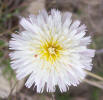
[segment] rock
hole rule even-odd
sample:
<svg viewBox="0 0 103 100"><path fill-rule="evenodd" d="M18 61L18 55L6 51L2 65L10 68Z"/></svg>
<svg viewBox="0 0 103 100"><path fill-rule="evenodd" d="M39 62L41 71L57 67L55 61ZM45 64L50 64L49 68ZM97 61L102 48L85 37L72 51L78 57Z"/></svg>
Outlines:
<svg viewBox="0 0 103 100"><path fill-rule="evenodd" d="M31 14L38 14L38 11L44 9L45 9L45 0L33 0L29 5L26 11Z"/></svg>
<svg viewBox="0 0 103 100"><path fill-rule="evenodd" d="M10 81L6 79L2 73L3 72L3 69L0 67L0 98L3 98L4 99L4 98L7 98L10 95L10 92L11 94L15 94L17 92L20 91L20 90L23 87L23 84L24 84L24 80L18 81L18 83L17 84L15 84L16 81L15 80L12 80L12 84L10 84ZM12 89L14 90L12 91ZM14 87L15 87L15 88ZM14 88L14 89L13 88ZM12 92L11 91L12 91Z"/></svg>

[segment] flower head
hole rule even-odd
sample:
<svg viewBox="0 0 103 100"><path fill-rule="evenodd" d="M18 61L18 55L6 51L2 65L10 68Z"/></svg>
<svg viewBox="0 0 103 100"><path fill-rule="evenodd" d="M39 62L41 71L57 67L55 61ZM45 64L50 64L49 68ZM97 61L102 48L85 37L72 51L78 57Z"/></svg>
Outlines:
<svg viewBox="0 0 103 100"><path fill-rule="evenodd" d="M31 15L26 19L27 18L22 18L20 22L21 25L24 29L24 31L18 33L20 34L12 34L12 37L9 43L9 46L11 50L13 50L10 54L12 68L16 70L17 76L18 79L22 79L28 75L30 76L25 84L29 89L32 85L37 88L37 92L43 92L44 88L48 92L53 92L55 91L55 87L58 86L61 92L64 92L68 90L69 86L74 85L72 86L76 86L85 78L86 74L85 70L91 70L92 68L92 58L94 55L94 50L88 49L87 46L91 41L91 37L89 36L85 36L86 32L86 26L84 25L80 25L80 21L77 20L73 22L71 18L72 14L66 11L63 15L60 11L52 9L54 10L51 10L51 14L49 16L45 10L41 11L37 16Z"/></svg>

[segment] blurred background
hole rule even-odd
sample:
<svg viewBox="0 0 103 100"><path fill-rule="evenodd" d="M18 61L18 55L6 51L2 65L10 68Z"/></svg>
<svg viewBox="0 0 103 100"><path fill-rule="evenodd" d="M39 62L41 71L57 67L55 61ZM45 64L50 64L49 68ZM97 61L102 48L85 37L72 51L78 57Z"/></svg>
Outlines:
<svg viewBox="0 0 103 100"><path fill-rule="evenodd" d="M73 13L73 20L78 19L88 27L88 34L92 36L92 41L93 39L92 45L91 43L90 48L96 49L96 55L93 61L94 66L92 72L103 77L103 0L0 0L0 100L52 100L52 97L50 93L37 94L35 90L36 89L30 88L32 89L27 89L24 85L24 83L26 79L19 81L16 80L15 73L11 68L10 65L10 60L8 54L9 53L8 46L8 42L10 39L11 34L19 30L20 29L19 22L20 16L24 16L27 17L29 13L36 14L37 14L39 10L43 9L47 9L48 12L53 8L59 9L61 12L69 11ZM103 100L103 82L99 83L96 79L94 83L94 81L92 77L88 77L86 78L90 80L89 84L84 82L82 83L77 87L71 87L69 91L65 93L61 94L57 88L56 92L54 93L55 97L55 100Z"/></svg>

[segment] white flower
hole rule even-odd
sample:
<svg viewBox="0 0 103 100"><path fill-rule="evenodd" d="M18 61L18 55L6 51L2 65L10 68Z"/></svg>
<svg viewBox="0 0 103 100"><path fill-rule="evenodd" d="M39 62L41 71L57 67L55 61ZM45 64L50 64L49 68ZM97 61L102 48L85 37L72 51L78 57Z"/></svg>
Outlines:
<svg viewBox="0 0 103 100"><path fill-rule="evenodd" d="M25 82L26 87L30 88L33 84L37 89L37 92L43 92L45 88L47 92L55 92L56 85L57 86L58 86L61 92L66 92L69 88L70 85L76 86L85 78L86 74L85 70L91 70L92 68L92 57L94 57L94 50L88 49L87 46L91 41L91 37L89 36L85 36L86 32L86 26L84 25L80 25L80 21L76 21L72 22L71 18L72 14L68 12L62 14L60 11L52 9L54 10L51 10L51 14L49 16L45 10L41 11L38 16L30 15L28 19L23 18L21 19L20 24L23 26L24 30L18 34L12 34L12 36L11 40L9 44L10 49L13 50L10 54L12 68L16 70L18 80L19 79L21 79L29 75L30 75L26 83Z"/></svg>

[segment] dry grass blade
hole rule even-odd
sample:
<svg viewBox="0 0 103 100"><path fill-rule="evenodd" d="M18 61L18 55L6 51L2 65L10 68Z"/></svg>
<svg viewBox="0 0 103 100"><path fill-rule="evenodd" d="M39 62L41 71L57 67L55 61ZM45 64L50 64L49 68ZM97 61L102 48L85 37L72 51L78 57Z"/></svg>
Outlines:
<svg viewBox="0 0 103 100"><path fill-rule="evenodd" d="M103 78L100 76L86 70L85 70L88 76L89 76L97 80L97 81L86 79L84 79L84 82L96 87L101 88L99 89L103 89ZM99 80L99 81L98 82L98 80Z"/></svg>
<svg viewBox="0 0 103 100"><path fill-rule="evenodd" d="M55 96L53 92L51 95L52 95L52 100L55 100Z"/></svg>
<svg viewBox="0 0 103 100"><path fill-rule="evenodd" d="M99 89L103 89L103 85L99 84L99 82L91 80L85 79L84 82L96 87L101 88Z"/></svg>
<svg viewBox="0 0 103 100"><path fill-rule="evenodd" d="M103 81L103 77L100 76L93 73L86 70L87 75L91 76L92 77L101 81Z"/></svg>

